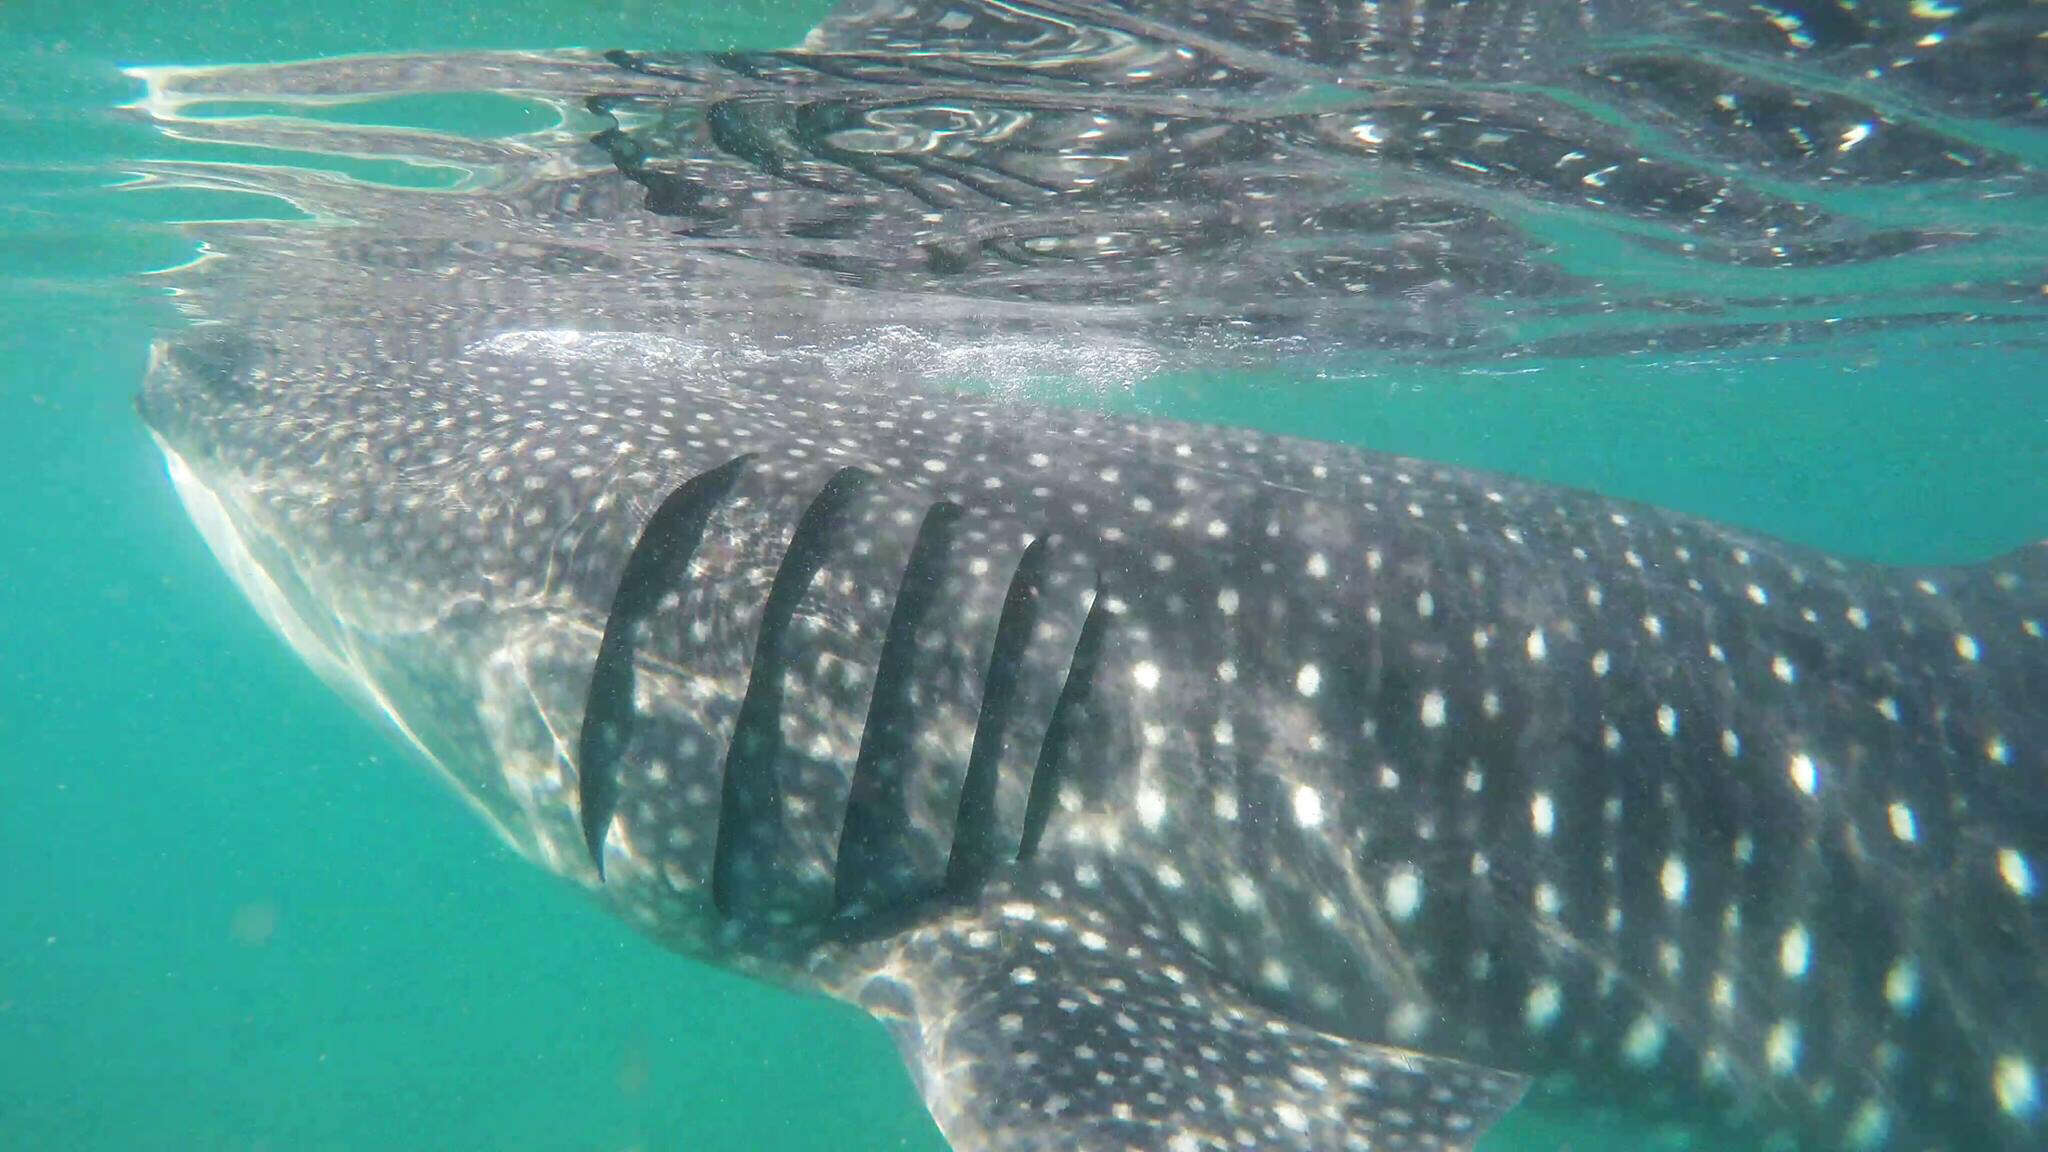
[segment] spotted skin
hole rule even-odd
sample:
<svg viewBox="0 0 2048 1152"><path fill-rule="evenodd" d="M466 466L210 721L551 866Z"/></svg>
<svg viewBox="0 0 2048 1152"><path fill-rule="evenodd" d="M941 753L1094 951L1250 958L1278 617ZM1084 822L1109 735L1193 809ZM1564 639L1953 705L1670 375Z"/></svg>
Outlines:
<svg viewBox="0 0 2048 1152"><path fill-rule="evenodd" d="M142 402L193 502L219 501L216 547L247 545L314 639L315 663L347 669L530 854L587 880L570 748L619 567L648 513L680 481L752 453L643 642L638 730L625 758L602 896L678 947L859 998L876 973L908 973L906 1021L961 962L945 943L1005 922L1007 904L1041 925L1101 923L1154 963L1177 963L1275 1022L1523 1074L1578 1073L1596 1096L1639 1088L1690 1114L1731 1108L1758 1131L1795 1130L1827 1146L2025 1148L2039 1137L2044 734L2031 703L2048 667L2039 549L1973 569L1905 571L1849 564L1647 508L1343 448L1241 432L1049 412L744 372L645 374L598 359L485 346L458 358L288 370L285 356L160 354ZM1032 671L1042 719L1081 618L1098 601L1111 622L1087 700L1063 739L1063 789L1036 855L1001 869L1001 894L935 909L907 935L845 944L828 931L723 917L707 898L720 776L745 701L760 615L798 517L843 466L873 474L868 502L851 505L788 627L781 783L801 879L753 884L822 892L871 701L874 664L921 511L942 499L961 509L948 619L952 692L970 692L1026 540L1045 539L1064 556L1042 596L1067 621ZM975 731L958 705L913 720L909 873L935 869ZM1005 840L1014 845L1041 719L1002 776ZM1186 1090L1209 1091L1242 1068L1199 1074ZM362 445L391 470L364 484Z"/></svg>
<svg viewBox="0 0 2048 1152"><path fill-rule="evenodd" d="M1791 85L1776 60L1842 80L1883 54L1915 102L1953 114L2025 118L2005 29L2035 13L2001 5L1681 6L1649 29L1625 6L1502 5L1512 19L1471 21L1467 6L1092 5L1081 22L1024 7L854 5L796 54L367 60L151 79L188 99L483 82L542 90L601 122L584 151L536 159L419 135L405 145L523 173L499 198L417 194L163 162L160 176L260 184L330 223L215 230L214 259L182 274L182 300L205 324L159 344L139 402L192 518L260 612L314 667L420 751L509 842L682 953L861 1004L891 1029L941 1130L958 1149L1466 1149L1527 1091L1673 1120L1744 1146L2018 1152L2043 1144L2048 1024L2048 759L2048 550L2028 548L1977 567L1911 571L1846 562L1652 508L1330 444L1028 406L942 388L927 344L890 342L891 324L1026 373L1113 362L1115 379L1234 350L1478 342L1420 321L1454 308L1584 303L1506 201L1617 221L1707 264L1809 269L1947 241L1817 208L1787 186L2026 185L2025 166L1849 84ZM1364 64L1419 83L1363 111L1341 101L1259 115L1208 98L1343 88ZM714 476L644 579L627 574L664 504ZM1583 106L1589 94L1676 136L1655 154ZM1358 201L1341 162L1401 174L1399 190ZM1699 34L1716 49L1672 64L1652 33ZM270 145L307 139L262 118L221 130ZM821 130L833 100L863 108L863 136ZM1508 94L1437 84L1474 77L1554 87ZM1113 144L1142 164L1106 180L1094 153ZM995 115L988 136L923 117ZM1114 90L1083 116L1060 92Z"/></svg>

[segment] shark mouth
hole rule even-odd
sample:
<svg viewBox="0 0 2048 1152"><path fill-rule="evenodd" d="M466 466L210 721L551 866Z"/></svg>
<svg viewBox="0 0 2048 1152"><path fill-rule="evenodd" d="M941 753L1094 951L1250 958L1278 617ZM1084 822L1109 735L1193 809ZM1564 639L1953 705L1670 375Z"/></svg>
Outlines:
<svg viewBox="0 0 2048 1152"><path fill-rule="evenodd" d="M363 652L357 628L322 606L321 596L300 577L300 568L278 543L247 527L254 522L245 497L231 481L203 476L171 442L152 428L151 435L164 458L167 473L188 516L218 562L264 622L308 668L357 709L393 731L463 797L508 846L525 856L546 858L545 844L520 830L442 757L380 684Z"/></svg>
<svg viewBox="0 0 2048 1152"><path fill-rule="evenodd" d="M260 559L251 536L242 528L248 516L235 514L241 499L224 485L208 482L162 434L151 433L164 458L169 478L189 517L215 557L265 623L321 678L344 695L398 722L397 712L379 697L364 668L348 653L339 622L316 609L309 591L279 555Z"/></svg>

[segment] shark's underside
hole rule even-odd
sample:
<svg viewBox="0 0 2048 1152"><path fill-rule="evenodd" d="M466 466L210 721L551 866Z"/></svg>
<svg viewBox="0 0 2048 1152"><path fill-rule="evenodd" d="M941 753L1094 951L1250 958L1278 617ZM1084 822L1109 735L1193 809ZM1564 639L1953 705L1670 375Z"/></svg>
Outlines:
<svg viewBox="0 0 2048 1152"><path fill-rule="evenodd" d="M2037 202L2043 15L2039 5L919 3L851 5L795 52L368 58L249 69L147 70L144 109L175 136L463 172L437 189L211 159L152 160L148 180L284 197L314 221L216 226L178 287L198 326L161 344L140 402L196 523L267 619L316 667L435 762L510 841L683 952L860 1003L891 1026L939 1126L960 1150L1465 1149L1536 1080L1566 1095L1814 1147L2022 1151L2042 1146L2048 1027L2047 554L2030 548L1977 568L1903 570L1849 563L1650 508L1328 444L1031 407L943 382L1084 374L1115 383L1165 369L1708 349L1942 321L2028 340L2041 323ZM315 121L315 110L392 93L503 91L559 110L560 127L503 139ZM1883 304L1903 277L1937 269L1911 304Z"/></svg>

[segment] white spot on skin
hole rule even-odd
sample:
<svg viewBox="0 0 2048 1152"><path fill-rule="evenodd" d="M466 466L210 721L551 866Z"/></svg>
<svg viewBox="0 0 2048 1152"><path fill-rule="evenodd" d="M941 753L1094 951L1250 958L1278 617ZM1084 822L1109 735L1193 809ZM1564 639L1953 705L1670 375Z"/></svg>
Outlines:
<svg viewBox="0 0 2048 1152"><path fill-rule="evenodd" d="M1859 606L1852 606L1845 611L1845 617L1852 627L1860 631L1867 630L1870 622L1867 612Z"/></svg>
<svg viewBox="0 0 2048 1152"><path fill-rule="evenodd" d="M1419 911L1424 899L1424 885L1421 875L1412 865L1403 864L1396 867L1385 883L1385 900L1388 912L1395 920L1402 922L1410 921Z"/></svg>
<svg viewBox="0 0 2048 1152"><path fill-rule="evenodd" d="M1411 1042L1421 1037L1427 1028L1429 1020L1421 1004L1406 1001L1390 1014L1389 1027L1395 1039L1405 1042Z"/></svg>
<svg viewBox="0 0 2048 1152"><path fill-rule="evenodd" d="M1275 1117L1283 1127L1296 1132L1306 1131L1308 1124L1308 1118L1298 1106L1286 1101L1282 1101L1274 1105L1273 1112Z"/></svg>
<svg viewBox="0 0 2048 1152"><path fill-rule="evenodd" d="M1212 796L1212 812L1216 818L1226 823L1233 823L1238 819L1239 811L1237 798L1234 792L1227 790L1220 790Z"/></svg>
<svg viewBox="0 0 2048 1152"><path fill-rule="evenodd" d="M1139 786L1136 792L1135 801L1136 811L1143 826L1149 831L1156 831L1164 824L1166 813L1166 801L1160 790L1152 784L1147 783Z"/></svg>
<svg viewBox="0 0 2048 1152"><path fill-rule="evenodd" d="M1430 690L1423 698L1420 710L1420 718L1423 725L1428 728L1434 729L1442 727L1446 720L1446 703L1443 694L1436 690Z"/></svg>
<svg viewBox="0 0 2048 1152"><path fill-rule="evenodd" d="M1539 791L1532 797L1530 808L1532 825L1538 837L1549 838L1554 832L1556 815L1554 802L1549 793Z"/></svg>
<svg viewBox="0 0 2048 1152"><path fill-rule="evenodd" d="M1909 957L1896 962L1886 973L1884 992L1887 1003L1897 1014L1904 1015L1910 1012L1917 1004L1920 988L1920 979L1917 963Z"/></svg>
<svg viewBox="0 0 2048 1152"><path fill-rule="evenodd" d="M1591 660L1591 668L1596 677L1605 677L1611 669L1611 658L1608 652L1603 649L1595 652Z"/></svg>
<svg viewBox="0 0 2048 1152"><path fill-rule="evenodd" d="M1140 690L1148 692L1155 690L1160 682L1160 668L1151 661L1141 661L1132 668L1132 676L1136 685Z"/></svg>
<svg viewBox="0 0 2048 1152"><path fill-rule="evenodd" d="M1656 713L1657 726L1662 734L1667 738L1674 738L1678 729L1678 714L1672 706L1665 704L1659 706Z"/></svg>
<svg viewBox="0 0 2048 1152"><path fill-rule="evenodd" d="M1660 618L1655 615L1645 615L1642 619L1642 625L1646 633L1654 638L1662 638L1664 631L1664 625Z"/></svg>
<svg viewBox="0 0 2048 1152"><path fill-rule="evenodd" d="M1416 598L1415 605L1417 614L1420 618L1427 619L1433 617L1435 605L1433 595L1427 590L1423 590Z"/></svg>
<svg viewBox="0 0 2048 1152"><path fill-rule="evenodd" d="M1531 1032L1545 1031L1555 1024L1562 1012L1562 991L1556 981L1545 979L1531 989L1525 1002L1525 1024Z"/></svg>
<svg viewBox="0 0 2048 1152"><path fill-rule="evenodd" d="M1723 1015L1732 1013L1736 1002L1736 990L1732 979L1725 974L1716 974L1711 983L1711 999L1716 1010Z"/></svg>
<svg viewBox="0 0 2048 1152"><path fill-rule="evenodd" d="M1303 697L1315 697L1321 688L1321 672L1315 663L1305 663L1299 668L1296 679L1296 689Z"/></svg>
<svg viewBox="0 0 2048 1152"><path fill-rule="evenodd" d="M1709 1045L1703 1053L1701 1062L1702 1076L1710 1082L1718 1084L1725 1083L1731 1078L1731 1064L1724 1050L1717 1045Z"/></svg>
<svg viewBox="0 0 2048 1152"><path fill-rule="evenodd" d="M1771 1029L1767 1036L1765 1052L1767 1065L1774 1075L1787 1076L1796 1071L1801 1053L1801 1038L1797 1024L1789 1020L1780 1020Z"/></svg>
<svg viewBox="0 0 2048 1152"><path fill-rule="evenodd" d="M2016 1053L2005 1053L1998 1058L1994 1066L1993 1077L1994 1091L2002 1111L2011 1116L2020 1117L2031 1117L2041 1109L2041 1096L2037 1070L2027 1059Z"/></svg>
<svg viewBox="0 0 2048 1152"><path fill-rule="evenodd" d="M1782 682L1788 684L1794 683L1797 678L1797 669L1788 658L1781 654L1774 657L1771 666L1773 675Z"/></svg>
<svg viewBox="0 0 2048 1152"><path fill-rule="evenodd" d="M1636 1018L1623 1037L1623 1054L1629 1062L1640 1067L1648 1067L1655 1063L1663 1051L1666 1039L1666 1027L1660 1019L1651 1015L1644 1015Z"/></svg>
<svg viewBox="0 0 2048 1152"><path fill-rule="evenodd" d="M1286 965L1277 959L1268 958L1261 967L1260 980L1267 986L1285 992L1291 985L1291 974Z"/></svg>
<svg viewBox="0 0 2048 1152"><path fill-rule="evenodd" d="M1525 650L1530 661L1535 662L1543 662L1547 657L1547 643L1544 633L1540 628L1529 633L1525 643Z"/></svg>
<svg viewBox="0 0 2048 1152"><path fill-rule="evenodd" d="M1887 814L1893 836L1900 842L1909 844L1917 842L1917 822L1913 810L1903 802L1896 801L1888 806Z"/></svg>
<svg viewBox="0 0 2048 1152"><path fill-rule="evenodd" d="M1845 1136L1853 1152L1872 1152L1883 1145L1889 1137L1891 1120L1887 1109L1875 1099L1864 1101L1853 1115Z"/></svg>
<svg viewBox="0 0 2048 1152"><path fill-rule="evenodd" d="M1688 872L1685 865L1676 855L1666 857L1660 873L1660 886L1667 902L1680 906L1684 904L1689 884Z"/></svg>
<svg viewBox="0 0 2048 1152"><path fill-rule="evenodd" d="M1954 646L1958 657L1967 662L1974 663L1979 662L1981 655L1981 649L1976 639L1968 634L1958 634L1954 640Z"/></svg>
<svg viewBox="0 0 2048 1152"><path fill-rule="evenodd" d="M1997 855L1997 865L2001 879L2014 894L2022 898L2032 898L2037 890L2037 883L2030 863L2022 853L2015 849L2008 847L2000 849Z"/></svg>
<svg viewBox="0 0 2048 1152"><path fill-rule="evenodd" d="M1802 752L1792 756L1788 766L1788 775L1799 791L1808 796L1815 796L1819 786L1819 777L1817 765L1809 754Z"/></svg>
<svg viewBox="0 0 2048 1152"><path fill-rule="evenodd" d="M1305 829L1313 829L1321 826L1324 819L1324 810L1321 796L1315 789L1306 785L1297 786L1293 796L1293 808L1296 824Z"/></svg>
<svg viewBox="0 0 2048 1152"><path fill-rule="evenodd" d="M1325 579L1329 573L1329 567L1327 559L1323 553L1318 552L1310 555L1306 563L1306 572L1312 579Z"/></svg>
<svg viewBox="0 0 2048 1152"><path fill-rule="evenodd" d="M1259 907L1262 903L1262 898L1254 882L1247 875L1239 874L1232 876L1228 883L1229 894L1234 905L1241 911L1249 912Z"/></svg>
<svg viewBox="0 0 2048 1152"><path fill-rule="evenodd" d="M1218 593L1216 601L1218 609L1226 616L1234 616L1238 611L1240 602L1239 594L1235 589L1225 588Z"/></svg>
<svg viewBox="0 0 2048 1152"><path fill-rule="evenodd" d="M1878 712L1887 720L1894 723L1899 722L1901 714L1898 704L1894 698L1888 696L1880 699L1875 706Z"/></svg>
<svg viewBox="0 0 2048 1152"><path fill-rule="evenodd" d="M1985 744L1985 755L1988 760L2001 765L2009 765L2011 761L2011 747L2002 737L1994 737Z"/></svg>
<svg viewBox="0 0 2048 1152"><path fill-rule="evenodd" d="M1779 962L1781 970L1788 979L1803 980L1810 969L1811 957L1811 937L1804 925L1796 924L1781 937L1779 953Z"/></svg>
<svg viewBox="0 0 2048 1152"><path fill-rule="evenodd" d="M1562 900L1559 891L1553 883L1543 882L1536 887L1534 894L1534 902L1539 913L1546 917L1554 918L1561 912Z"/></svg>
<svg viewBox="0 0 2048 1152"><path fill-rule="evenodd" d="M1724 729L1721 738L1721 746L1725 756L1732 759L1739 755L1741 747L1740 736L1733 729Z"/></svg>

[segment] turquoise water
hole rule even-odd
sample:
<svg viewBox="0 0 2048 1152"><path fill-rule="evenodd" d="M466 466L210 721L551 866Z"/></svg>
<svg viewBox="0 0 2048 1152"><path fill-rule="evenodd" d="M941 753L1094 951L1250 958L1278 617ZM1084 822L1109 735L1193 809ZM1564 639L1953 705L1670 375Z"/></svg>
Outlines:
<svg viewBox="0 0 2048 1152"><path fill-rule="evenodd" d="M663 954L561 883L518 861L439 784L346 708L259 625L185 522L131 406L151 331L175 319L144 273L186 260L192 245L169 226L194 206L113 191L123 161L155 149L147 129L110 112L138 92L119 65L298 58L350 51L564 46L771 47L791 43L829 5L521 2L445 17L402 3L294 6L15 3L0 8L0 454L9 463L0 497L0 787L0 1148L940 1149L941 1145L882 1034L850 1009L754 986ZM1830 346L1824 355L1417 371L1397 378L1164 380L1115 403L1339 439L1642 498L1854 555L1920 561L1976 559L2048 534L2048 359L2038 345L1983 344L1980 334L1927 331ZM1641 1133L1534 1115L1517 1117L1486 1149L1640 1147Z"/></svg>

